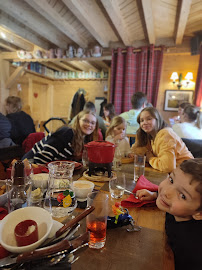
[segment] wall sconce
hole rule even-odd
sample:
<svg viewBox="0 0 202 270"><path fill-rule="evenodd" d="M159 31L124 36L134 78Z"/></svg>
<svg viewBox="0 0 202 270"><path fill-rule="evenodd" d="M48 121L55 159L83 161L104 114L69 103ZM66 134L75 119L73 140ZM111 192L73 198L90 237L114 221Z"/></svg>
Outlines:
<svg viewBox="0 0 202 270"><path fill-rule="evenodd" d="M173 72L170 78L171 79L173 80L173 84L175 84L177 79L179 79L177 86L179 90L180 90L180 89L182 85L181 81L182 83L182 73L180 73L179 78L177 72Z"/></svg>
<svg viewBox="0 0 202 270"><path fill-rule="evenodd" d="M185 82L185 81L183 81L184 83L182 84L182 73L180 73L179 78L177 72L173 72L170 78L171 79L173 80L173 84L177 83L176 82L177 79L178 81L178 82L177 86L179 90L180 90L180 89L183 85ZM192 72L188 72L185 77L186 82L187 83L183 86L185 87L189 87L188 86L190 82L190 80L193 80L193 74Z"/></svg>
<svg viewBox="0 0 202 270"><path fill-rule="evenodd" d="M193 80L193 73L192 72L188 72L186 76L185 77L187 86L187 88L190 82L190 80Z"/></svg>

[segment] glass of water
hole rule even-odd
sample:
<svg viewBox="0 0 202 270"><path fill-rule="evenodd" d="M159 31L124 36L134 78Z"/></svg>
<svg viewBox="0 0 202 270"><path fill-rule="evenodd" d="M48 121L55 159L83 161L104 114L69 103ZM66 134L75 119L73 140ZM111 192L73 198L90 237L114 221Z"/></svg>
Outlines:
<svg viewBox="0 0 202 270"><path fill-rule="evenodd" d="M123 197L126 185L125 174L121 172L117 172L117 177L114 178L109 181L109 187L110 193L112 198L118 199Z"/></svg>
<svg viewBox="0 0 202 270"><path fill-rule="evenodd" d="M134 155L134 181L137 181L141 175L144 175L145 167L146 156Z"/></svg>

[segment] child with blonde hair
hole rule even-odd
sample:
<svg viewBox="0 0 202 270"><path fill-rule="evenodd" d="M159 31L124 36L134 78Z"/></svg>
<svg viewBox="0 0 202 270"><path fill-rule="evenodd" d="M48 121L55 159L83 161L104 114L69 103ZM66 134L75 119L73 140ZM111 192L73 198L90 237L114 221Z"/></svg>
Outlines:
<svg viewBox="0 0 202 270"><path fill-rule="evenodd" d="M127 157L131 157L130 152L131 154L130 143L129 145L129 140L126 136L126 129L127 125L125 119L119 116L117 116L113 118L111 123L107 131L106 132L106 138L105 140L113 143L118 146L121 153L122 158Z"/></svg>

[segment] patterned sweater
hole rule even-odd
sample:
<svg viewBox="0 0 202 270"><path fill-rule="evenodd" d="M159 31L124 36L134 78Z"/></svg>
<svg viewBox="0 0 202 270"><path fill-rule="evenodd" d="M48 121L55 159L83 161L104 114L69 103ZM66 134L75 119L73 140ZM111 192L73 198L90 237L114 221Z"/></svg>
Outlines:
<svg viewBox="0 0 202 270"><path fill-rule="evenodd" d="M159 131L156 136L154 140L155 141L151 141L151 148L149 144L145 147L137 147L137 138L135 144L132 145L132 152L139 155L144 155L147 151L152 149L154 156L149 159L149 164L155 169L165 172L172 172L182 161L193 158L193 156L179 136L172 130L173 129L168 127Z"/></svg>
<svg viewBox="0 0 202 270"><path fill-rule="evenodd" d="M33 155L34 163L39 164L43 164L56 160L62 160L66 159L68 160L72 160L73 156L73 150L71 146L71 144L73 137L73 130L70 128L65 126L60 129L51 135L49 135L44 138L40 141L35 144L31 151L32 151Z"/></svg>

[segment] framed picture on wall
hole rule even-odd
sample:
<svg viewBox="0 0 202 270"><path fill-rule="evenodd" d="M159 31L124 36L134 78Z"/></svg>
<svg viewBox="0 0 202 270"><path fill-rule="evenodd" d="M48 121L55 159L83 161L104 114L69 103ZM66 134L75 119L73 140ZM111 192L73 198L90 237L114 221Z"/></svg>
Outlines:
<svg viewBox="0 0 202 270"><path fill-rule="evenodd" d="M192 90L165 90L165 96L164 107L164 111L178 111L179 104L183 102L188 102L192 103L193 101L193 97L194 91Z"/></svg>

